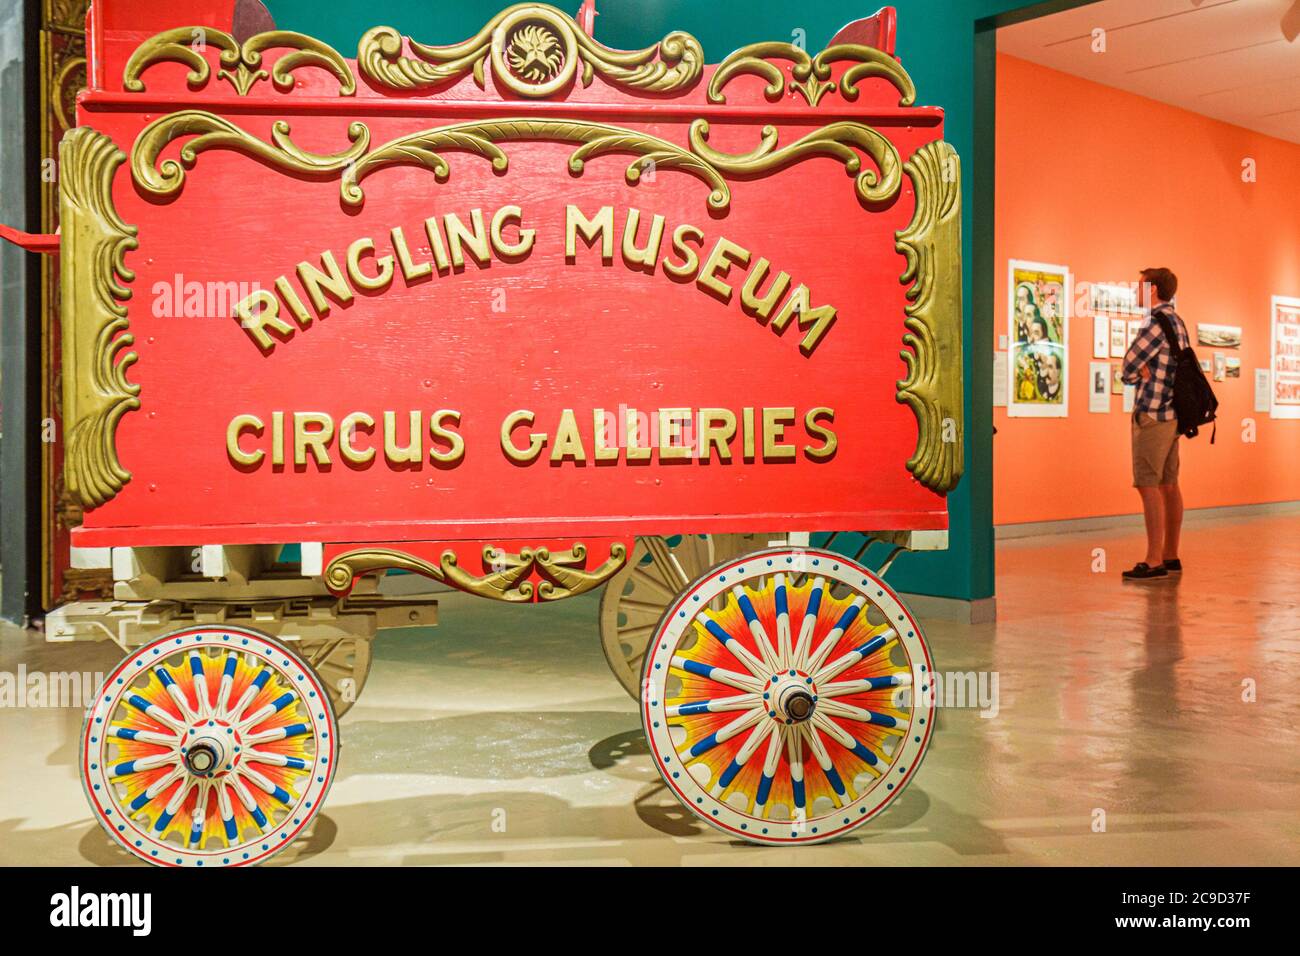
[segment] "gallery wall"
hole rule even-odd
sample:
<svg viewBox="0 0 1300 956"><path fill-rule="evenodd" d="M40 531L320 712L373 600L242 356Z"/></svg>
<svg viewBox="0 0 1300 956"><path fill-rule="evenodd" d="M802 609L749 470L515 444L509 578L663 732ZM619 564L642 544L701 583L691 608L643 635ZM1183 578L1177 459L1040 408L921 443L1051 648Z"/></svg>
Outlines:
<svg viewBox="0 0 1300 956"><path fill-rule="evenodd" d="M1243 340L1236 350L1196 345L1199 357L1212 359L1215 352L1240 359L1241 376L1212 383L1221 403L1216 444L1205 435L1182 444L1182 484L1188 508L1300 500L1300 420L1277 420L1255 409L1255 370L1269 367L1271 296L1300 296L1300 145L1288 143L1004 55L997 56L997 90L994 350L1007 347L998 337L1008 334L1008 260L1023 259L1070 266L1075 283L1133 281L1143 266L1167 266L1179 275L1178 308L1194 339L1198 322L1241 327ZM1068 330L1067 417L1010 418L1005 407L994 408L994 520L997 525L1135 513L1141 509L1131 483L1128 418L1121 394L1110 395L1108 413L1089 412L1089 365L1093 360L1093 318L1074 309ZM1243 181L1244 161L1253 159L1256 182Z"/></svg>

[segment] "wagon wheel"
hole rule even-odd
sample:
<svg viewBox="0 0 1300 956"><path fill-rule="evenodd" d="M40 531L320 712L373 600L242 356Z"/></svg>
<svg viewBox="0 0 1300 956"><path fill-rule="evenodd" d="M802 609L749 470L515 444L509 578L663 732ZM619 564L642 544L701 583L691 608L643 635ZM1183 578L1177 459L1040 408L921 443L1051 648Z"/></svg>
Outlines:
<svg viewBox="0 0 1300 956"><path fill-rule="evenodd" d="M692 580L719 562L753 549L760 535L689 535L637 537L631 558L605 587L600 604L600 629L602 645L609 667L622 686L634 698L640 698L639 683L643 660L651 637L665 609Z"/></svg>
<svg viewBox="0 0 1300 956"><path fill-rule="evenodd" d="M817 842L841 836L883 810L913 777L928 745L933 724L932 660L917 623L883 581L857 564L831 552L786 548L755 552L714 567L680 594L655 632L645 671L648 692L642 703L642 721L656 765L669 788L700 818L732 835L758 843L791 844Z"/></svg>
<svg viewBox="0 0 1300 956"><path fill-rule="evenodd" d="M321 678L333 706L336 717L341 718L359 697L367 679L371 664L371 638L345 634L336 637L324 638L315 637L300 639L295 646L299 656Z"/></svg>
<svg viewBox="0 0 1300 956"><path fill-rule="evenodd" d="M261 862L286 847L310 826L328 791L337 761L337 721L322 682L293 652L261 633L237 628L197 626L169 634L134 651L109 676L87 714L81 742L81 777L95 817L121 846L148 863L171 866L235 866Z"/></svg>

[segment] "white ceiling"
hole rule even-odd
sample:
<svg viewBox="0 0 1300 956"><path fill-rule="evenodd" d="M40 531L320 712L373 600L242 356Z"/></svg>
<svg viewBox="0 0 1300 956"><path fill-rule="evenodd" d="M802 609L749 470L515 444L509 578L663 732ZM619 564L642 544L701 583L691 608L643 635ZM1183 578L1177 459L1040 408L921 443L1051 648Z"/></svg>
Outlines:
<svg viewBox="0 0 1300 956"><path fill-rule="evenodd" d="M1300 30L1300 0L1104 0L1088 5L998 30L998 51L1288 141L1300 143L1300 37L1288 41L1285 32L1295 37ZM1094 53L1094 29L1105 30L1106 53Z"/></svg>

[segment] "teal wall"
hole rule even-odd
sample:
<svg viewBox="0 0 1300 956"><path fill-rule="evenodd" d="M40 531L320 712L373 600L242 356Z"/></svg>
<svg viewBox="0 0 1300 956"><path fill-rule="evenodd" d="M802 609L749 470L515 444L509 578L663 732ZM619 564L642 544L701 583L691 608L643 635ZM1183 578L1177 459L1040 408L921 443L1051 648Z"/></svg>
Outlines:
<svg viewBox="0 0 1300 956"><path fill-rule="evenodd" d="M991 348L972 349L972 343L989 343L992 333L992 199L994 27L1088 1L1062 0L1038 4L1017 0L894 0L899 13L898 53L918 87L918 101L947 110L945 136L963 158L966 409L966 476L950 498L951 531L949 552L902 555L890 571L889 582L904 591L968 599L993 596ZM594 35L608 46L629 49L647 46L674 29L690 32L702 43L708 62L716 62L736 47L760 40L788 40L801 28L809 51L819 51L843 24L875 12L879 4L870 0L861 5L831 0L600 0ZM445 44L467 39L506 4L497 0L462 0L436 5L425 0L373 0L363 3L316 0L264 0L279 28L311 34L350 54L366 29L383 23L426 43ZM555 3L574 14L581 0Z"/></svg>

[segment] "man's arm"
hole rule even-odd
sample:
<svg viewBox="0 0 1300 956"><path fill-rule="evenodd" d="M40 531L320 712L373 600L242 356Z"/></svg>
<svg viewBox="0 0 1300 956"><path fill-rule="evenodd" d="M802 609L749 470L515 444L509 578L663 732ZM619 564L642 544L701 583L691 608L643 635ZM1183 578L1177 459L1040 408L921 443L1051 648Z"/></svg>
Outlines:
<svg viewBox="0 0 1300 956"><path fill-rule="evenodd" d="M1156 357L1161 343L1161 331L1159 326L1153 319L1148 319L1129 348L1124 359L1121 378L1125 384L1136 385L1140 383L1143 377L1142 373Z"/></svg>

